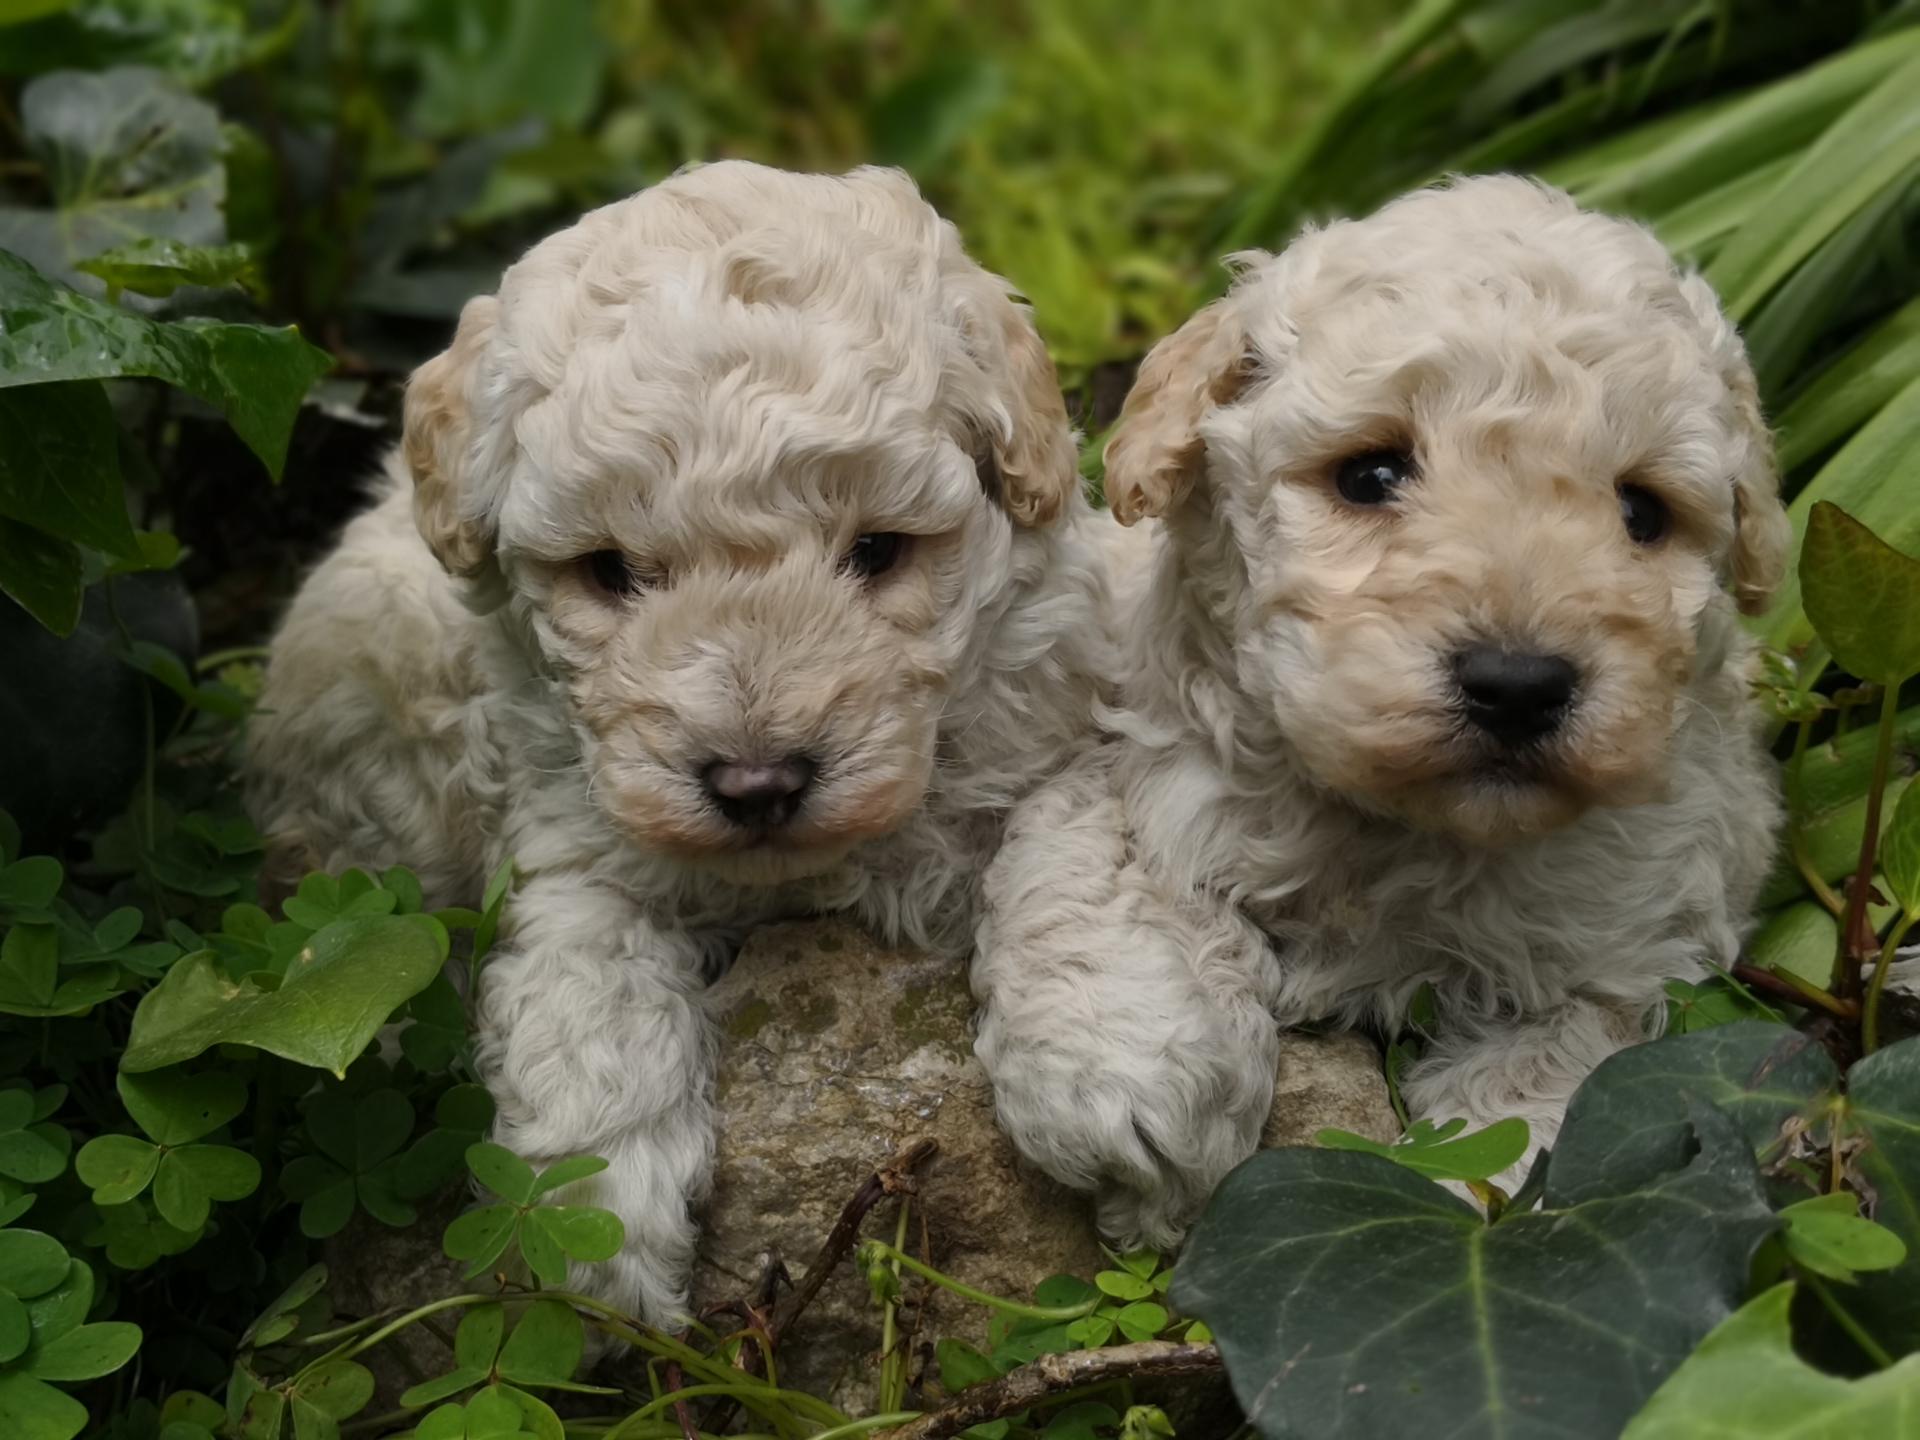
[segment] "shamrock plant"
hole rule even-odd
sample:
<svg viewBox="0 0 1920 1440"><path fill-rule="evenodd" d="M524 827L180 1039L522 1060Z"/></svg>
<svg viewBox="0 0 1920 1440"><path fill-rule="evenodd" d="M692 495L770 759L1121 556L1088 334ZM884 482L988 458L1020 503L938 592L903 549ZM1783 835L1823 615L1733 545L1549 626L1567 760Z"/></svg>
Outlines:
<svg viewBox="0 0 1920 1440"><path fill-rule="evenodd" d="M502 1200L465 1213L449 1227L443 1245L449 1257L470 1262L469 1277L484 1273L514 1244L536 1280L549 1287L564 1284L569 1260L590 1263L611 1258L624 1242L624 1229L616 1214L592 1206L551 1203L543 1198L562 1188L606 1170L607 1161L585 1155L563 1160L539 1172L503 1146L483 1141L467 1149L466 1162L477 1180Z"/></svg>
<svg viewBox="0 0 1920 1440"><path fill-rule="evenodd" d="M229 1145L197 1142L228 1124L246 1108L246 1086L232 1073L212 1072L195 1075L166 1071L143 1075L121 1073L116 1084L125 1107L146 1138L109 1133L90 1140L75 1158L76 1174L91 1188L96 1206L122 1206L151 1189L153 1207L165 1222L181 1232L197 1234L207 1221L213 1201L235 1201L252 1194L261 1181L261 1167L254 1157Z"/></svg>

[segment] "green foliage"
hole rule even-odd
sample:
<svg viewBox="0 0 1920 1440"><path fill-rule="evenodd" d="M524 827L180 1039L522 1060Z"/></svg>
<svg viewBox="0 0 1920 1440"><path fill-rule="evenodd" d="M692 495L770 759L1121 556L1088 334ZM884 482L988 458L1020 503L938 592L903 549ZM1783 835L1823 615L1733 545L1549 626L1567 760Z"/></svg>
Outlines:
<svg viewBox="0 0 1920 1440"><path fill-rule="evenodd" d="M1795 1287L1785 1283L1765 1291L1715 1328L1686 1362L1661 1387L1625 1431L1625 1440L1692 1440L1705 1435L1737 1435L1758 1440L1788 1436L1904 1435L1920 1427L1920 1355L1911 1355L1892 1368L1853 1382L1817 1371L1793 1352L1788 1315Z"/></svg>
<svg viewBox="0 0 1920 1440"><path fill-rule="evenodd" d="M1604 1063L1576 1094L1538 1190L1484 1216L1392 1156L1393 1147L1273 1151L1254 1157L1227 1179L1191 1239L1172 1294L1216 1333L1247 1416L1266 1434L1374 1435L1421 1424L1515 1435L1616 1435L1748 1291L1752 1274L1792 1273L1846 1285L1845 1320L1883 1354L1920 1349L1920 1328L1894 1298L1910 1295L1911 1214L1882 1194L1877 1224L1860 1217L1855 1194L1814 1189L1823 1176L1792 1165L1798 1145L1827 1125L1826 1142L1858 1157L1896 1195L1910 1184L1904 1122L1875 1110L1895 1095L1904 1114L1920 1095L1920 1040L1898 1045L1857 1065L1845 1081L1820 1048L1778 1024L1734 1023L1633 1048Z"/></svg>
<svg viewBox="0 0 1920 1440"><path fill-rule="evenodd" d="M542 1197L606 1169L606 1161L584 1155L561 1161L536 1174L528 1164L500 1145L482 1142L468 1148L465 1161L477 1180L504 1202L472 1209L448 1227L444 1247L449 1257L470 1262L469 1278L485 1272L515 1243L529 1271L542 1284L555 1287L565 1282L569 1262L589 1263L610 1259L624 1243L624 1230L617 1216L592 1206L545 1203Z"/></svg>

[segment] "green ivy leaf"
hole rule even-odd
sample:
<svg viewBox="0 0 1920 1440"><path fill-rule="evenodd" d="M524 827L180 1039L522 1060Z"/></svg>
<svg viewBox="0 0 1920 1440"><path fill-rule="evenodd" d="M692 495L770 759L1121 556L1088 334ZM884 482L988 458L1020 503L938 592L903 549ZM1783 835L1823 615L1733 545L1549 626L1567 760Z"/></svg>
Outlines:
<svg viewBox="0 0 1920 1440"><path fill-rule="evenodd" d="M0 517L0 592L22 607L55 636L69 636L78 624L84 592L83 565L80 551L73 543L52 537L32 527Z"/></svg>
<svg viewBox="0 0 1920 1440"><path fill-rule="evenodd" d="M55 285L22 260L0 248L0 387L137 376L162 380L221 410L234 430L278 479L298 407L312 382L331 368L331 357L304 342L295 331L204 320L157 323Z"/></svg>
<svg viewBox="0 0 1920 1440"><path fill-rule="evenodd" d="M163 1146L180 1146L199 1139L233 1120L246 1109L246 1085L231 1072L219 1071L190 1076L172 1070L140 1075L121 1071L115 1082L128 1112L152 1140Z"/></svg>
<svg viewBox="0 0 1920 1440"><path fill-rule="evenodd" d="M339 921L314 934L296 957L276 990L228 979L211 951L182 958L141 1000L121 1063L123 1071L142 1072L185 1061L220 1043L249 1045L339 1076L361 1054L392 1010L430 982L447 955L447 936L438 923L425 916L380 916Z"/></svg>
<svg viewBox="0 0 1920 1440"><path fill-rule="evenodd" d="M1920 1037L1887 1047L1856 1063L1848 1072L1846 1096L1840 1122L1848 1138L1863 1145L1854 1163L1877 1199L1873 1219L1904 1242L1907 1259L1896 1268L1861 1275L1842 1303L1881 1341L1896 1354L1920 1349L1920 1179L1920 1064Z"/></svg>
<svg viewBox="0 0 1920 1440"><path fill-rule="evenodd" d="M1433 1180L1485 1181L1521 1161L1529 1145L1529 1127L1523 1119L1509 1118L1468 1135L1460 1135L1466 1123L1458 1119L1438 1128L1429 1121L1417 1121L1402 1140L1389 1146L1347 1131L1328 1129L1318 1132L1315 1142L1327 1148L1368 1153L1387 1158Z"/></svg>
<svg viewBox="0 0 1920 1440"><path fill-rule="evenodd" d="M1665 1173L1594 1187L1568 1209L1512 1214L1491 1227L1474 1208L1411 1171L1371 1154L1289 1148L1257 1154L1227 1177L1187 1244L1174 1284L1175 1301L1214 1330L1246 1417L1267 1436L1310 1433L1332 1440L1425 1430L1526 1436L1614 1434L1744 1292L1753 1251L1777 1223L1765 1203L1749 1143L1724 1115L1697 1102L1691 1116L1698 1152Z"/></svg>
<svg viewBox="0 0 1920 1440"><path fill-rule="evenodd" d="M184 286L257 290L260 280L250 247L242 244L193 245L167 237L149 235L114 247L76 264L75 269L104 281L111 301L122 289L153 298L167 298Z"/></svg>
<svg viewBox="0 0 1920 1440"><path fill-rule="evenodd" d="M1833 503L1822 501L1812 507L1798 565L1806 613L1817 634L1843 668L1863 680L1894 687L1920 671L1920 561L1893 549Z"/></svg>
<svg viewBox="0 0 1920 1440"><path fill-rule="evenodd" d="M0 516L57 537L128 559L136 556L140 547L129 519L116 442L116 422L104 387L98 380L0 388L0 423L10 442L0 449Z"/></svg>
<svg viewBox="0 0 1920 1440"><path fill-rule="evenodd" d="M1920 1355L1912 1355L1887 1370L1853 1381L1822 1373L1800 1359L1791 1343L1789 1313L1795 1287L1786 1283L1769 1289L1719 1324L1658 1390L1624 1430L1623 1440L1695 1440L1704 1435L1740 1436L1744 1440L1821 1436L1892 1436L1911 1433L1920 1389Z"/></svg>
<svg viewBox="0 0 1920 1440"><path fill-rule="evenodd" d="M1689 1095L1712 1102L1737 1125L1755 1152L1778 1145L1782 1126L1793 1116L1816 1108L1837 1088L1837 1071L1819 1042L1782 1026L1746 1021L1632 1047L1608 1058L1580 1088L1570 1104L1547 1171L1546 1205L1553 1208L1576 1205L1591 1195L1612 1193L1683 1165L1692 1143Z"/></svg>
<svg viewBox="0 0 1920 1440"><path fill-rule="evenodd" d="M137 1137L121 1135L108 1135L95 1138L82 1147L75 1159L75 1170L81 1181L92 1188L94 1204L116 1205L130 1200L144 1191L155 1175L162 1155L159 1148Z"/></svg>

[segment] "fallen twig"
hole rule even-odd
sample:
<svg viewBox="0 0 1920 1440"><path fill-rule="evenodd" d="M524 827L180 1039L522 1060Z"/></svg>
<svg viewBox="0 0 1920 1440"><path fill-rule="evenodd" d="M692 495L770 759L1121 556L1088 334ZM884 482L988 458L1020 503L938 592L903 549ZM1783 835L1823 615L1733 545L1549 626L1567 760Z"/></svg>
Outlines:
<svg viewBox="0 0 1920 1440"><path fill-rule="evenodd" d="M838 1266L850 1254L859 1237L859 1229L868 1214L886 1195L898 1193L913 1171L936 1153L939 1145L931 1138L920 1138L903 1147L893 1158L870 1175L847 1203L797 1288L776 1308L766 1329L776 1347Z"/></svg>
<svg viewBox="0 0 1920 1440"><path fill-rule="evenodd" d="M874 1440L947 1440L974 1426L1019 1412L1055 1393L1111 1380L1179 1377L1220 1373L1223 1364L1214 1344L1153 1341L1045 1356L984 1384L969 1388L945 1406L878 1436Z"/></svg>

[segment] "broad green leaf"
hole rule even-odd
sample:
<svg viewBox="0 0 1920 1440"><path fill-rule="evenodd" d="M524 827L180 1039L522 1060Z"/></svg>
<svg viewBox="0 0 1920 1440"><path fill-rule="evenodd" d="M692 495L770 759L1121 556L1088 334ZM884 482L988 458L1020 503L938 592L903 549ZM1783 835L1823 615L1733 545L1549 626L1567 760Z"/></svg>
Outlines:
<svg viewBox="0 0 1920 1440"><path fill-rule="evenodd" d="M1857 864L1869 807L1866 795L1800 822L1802 849L1812 870L1830 883L1852 873ZM1778 906L1806 893L1806 881L1785 857L1779 857L1763 888L1760 900L1761 907ZM1890 825L1903 793L1913 785L1913 777L1900 775L1887 783L1879 818L1882 832Z"/></svg>
<svg viewBox="0 0 1920 1440"><path fill-rule="evenodd" d="M367 1046L391 1011L430 982L446 956L446 932L426 916L383 916L340 921L313 935L289 966L277 989L264 989L252 980L231 981L210 951L182 958L141 1001L121 1064L123 1071L145 1072L184 1061L218 1044L245 1044L340 1076Z"/></svg>
<svg viewBox="0 0 1920 1440"><path fill-rule="evenodd" d="M123 289L148 297L167 298L183 286L257 288L259 280L250 248L242 244L190 245L166 237L146 236L80 261L75 268L106 283L110 301Z"/></svg>
<svg viewBox="0 0 1920 1440"><path fill-rule="evenodd" d="M124 1322L100 1322L82 1325L34 1349L26 1358L25 1369L40 1380L78 1382L110 1374L125 1364L140 1347L142 1336L139 1326Z"/></svg>
<svg viewBox="0 0 1920 1440"><path fill-rule="evenodd" d="M585 1341L580 1316L568 1305L559 1301L540 1301L528 1306L500 1352L497 1366L501 1377L523 1385L536 1385L570 1381L580 1362Z"/></svg>
<svg viewBox="0 0 1920 1440"><path fill-rule="evenodd" d="M0 905L19 912L40 912L52 904L62 882L63 870L58 861L46 856L27 856L0 867Z"/></svg>
<svg viewBox="0 0 1920 1440"><path fill-rule="evenodd" d="M468 1434L465 1408L458 1404L446 1404L428 1413L419 1423L415 1431L415 1440L465 1440Z"/></svg>
<svg viewBox="0 0 1920 1440"><path fill-rule="evenodd" d="M93 1191L95 1204L110 1205L123 1203L144 1191L153 1178L162 1155L159 1148L137 1137L121 1135L107 1135L93 1138L75 1156L75 1172Z"/></svg>
<svg viewBox="0 0 1920 1440"><path fill-rule="evenodd" d="M0 1371L0 1433L21 1440L70 1440L86 1427L90 1418L86 1407L65 1393L21 1371Z"/></svg>
<svg viewBox="0 0 1920 1440"><path fill-rule="evenodd" d="M1668 998L1667 1034L1683 1035L1725 1024L1766 1019L1778 1021L1781 1016L1750 992L1716 977L1697 984L1676 980L1668 981L1663 988ZM1827 957L1830 964L1833 936L1829 928Z"/></svg>
<svg viewBox="0 0 1920 1440"><path fill-rule="evenodd" d="M1878 859L1885 887L1890 893L1890 899L1909 914L1920 913L1920 787L1910 787L1901 796L1881 837Z"/></svg>
<svg viewBox="0 0 1920 1440"><path fill-rule="evenodd" d="M155 1143L174 1147L199 1139L240 1115L246 1109L246 1086L236 1075L222 1070L191 1076L172 1071L144 1074L123 1073L117 1076L117 1087L128 1112Z"/></svg>
<svg viewBox="0 0 1920 1440"><path fill-rule="evenodd" d="M1750 960L1764 968L1785 970L1824 988L1830 977L1837 940L1837 925L1830 911L1814 900L1796 902L1773 914L1748 944ZM1677 1034L1706 1027L1702 1025L1669 1026ZM1723 1016L1717 1023L1743 1018L1760 1018L1751 1014Z"/></svg>
<svg viewBox="0 0 1920 1440"><path fill-rule="evenodd" d="M548 1167L539 1174L535 1188L535 1195L543 1195L601 1172L608 1168L608 1162L600 1157L590 1156L575 1156Z"/></svg>
<svg viewBox="0 0 1920 1440"><path fill-rule="evenodd" d="M1854 1162L1875 1197L1872 1218L1900 1238L1907 1247L1907 1259L1896 1269L1860 1275L1858 1283L1847 1292L1844 1304L1894 1354L1920 1350L1920 1039L1909 1039L1879 1051L1854 1065L1849 1072L1844 1123L1850 1135L1866 1142Z"/></svg>
<svg viewBox="0 0 1920 1440"><path fill-rule="evenodd" d="M525 1161L502 1146L491 1142L479 1142L470 1147L466 1155L468 1167L476 1178L492 1192L513 1203L522 1205L530 1203L535 1197L537 1182L535 1172Z"/></svg>
<svg viewBox="0 0 1920 1440"><path fill-rule="evenodd" d="M0 1131L0 1175L32 1185L44 1184L58 1177L66 1167L66 1151L41 1132L59 1133L55 1127L36 1126L31 1128Z"/></svg>
<svg viewBox="0 0 1920 1440"><path fill-rule="evenodd" d="M1690 1096L1713 1103L1738 1127L1752 1152L1777 1151L1783 1124L1825 1102L1838 1081L1834 1065L1818 1041L1787 1028L1759 1021L1727 1025L1632 1047L1609 1058L1582 1084L1570 1103L1547 1170L1546 1206L1558 1209L1647 1181L1684 1165L1692 1142Z"/></svg>
<svg viewBox="0 0 1920 1440"><path fill-rule="evenodd" d="M159 236L198 246L224 239L225 170L221 162L222 134L218 111L155 70L121 66L97 73L61 69L31 79L20 93L20 128L27 145L44 169L52 192L52 209L0 206L0 248L19 254L44 272L100 291L101 285L75 268L80 261L142 236Z"/></svg>
<svg viewBox="0 0 1920 1440"><path fill-rule="evenodd" d="M1375 1155L1290 1148L1258 1154L1227 1177L1193 1233L1176 1273L1174 1301L1212 1328L1246 1417L1267 1437L1310 1434L1330 1440L1404 1433L1497 1434L1512 1440L1614 1434L1739 1299L1755 1247L1776 1224L1765 1203L1748 1144L1717 1111L1699 1104L1692 1117L1700 1147L1689 1163L1636 1185L1598 1191L1569 1209L1512 1214L1495 1226L1435 1184Z"/></svg>
<svg viewBox="0 0 1920 1440"><path fill-rule="evenodd" d="M154 322L54 285L15 256L0 251L0 386L34 385L56 381L141 376L165 381L219 408L240 437L277 479L297 410L310 384L331 366L330 357L301 340L296 331L210 321Z"/></svg>
<svg viewBox="0 0 1920 1440"><path fill-rule="evenodd" d="M523 1416L521 1408L496 1385L477 1393L467 1404L467 1433L471 1440L490 1440L497 1436L510 1436L519 1433Z"/></svg>
<svg viewBox="0 0 1920 1440"><path fill-rule="evenodd" d="M18 604L56 636L70 635L78 623L83 596L83 571L80 550L69 541L59 540L31 527L0 518L0 592Z"/></svg>
<svg viewBox="0 0 1920 1440"><path fill-rule="evenodd" d="M1858 1197L1844 1191L1815 1197L1783 1207L1779 1212L1787 1227L1782 1236L1789 1256L1797 1265L1833 1279L1850 1283L1857 1272L1887 1270L1899 1266L1906 1257L1906 1246L1896 1234L1858 1215Z"/></svg>
<svg viewBox="0 0 1920 1440"><path fill-rule="evenodd" d="M0 515L60 538L127 558L138 554L138 542L129 518L116 445L116 422L103 385L96 380L0 388L0 428L9 442L0 449Z"/></svg>
<svg viewBox="0 0 1920 1440"><path fill-rule="evenodd" d="M69 1278L70 1260L64 1247L51 1236L35 1230L0 1229L0 1285L21 1299L30 1300L51 1291Z"/></svg>
<svg viewBox="0 0 1920 1440"><path fill-rule="evenodd" d="M1892 548L1835 505L1824 502L1813 506L1799 563L1800 586L1809 622L1840 665L1862 680L1894 686L1920 671L1920 560Z"/></svg>
<svg viewBox="0 0 1920 1440"><path fill-rule="evenodd" d="M1920 159L1920 108L1911 103L1915 88L1920 85L1920 56L1909 58L1841 116L1810 147L1749 222L1728 241L1705 272L1736 321L1751 315L1763 299L1831 234Z"/></svg>
<svg viewBox="0 0 1920 1440"><path fill-rule="evenodd" d="M1530 1129L1525 1121L1513 1117L1467 1135L1458 1135L1458 1126L1436 1131L1430 1125L1415 1128L1403 1141L1388 1145L1342 1130L1321 1130L1315 1142L1330 1148L1377 1154L1434 1180L1487 1180L1516 1164L1526 1155Z"/></svg>
<svg viewBox="0 0 1920 1440"><path fill-rule="evenodd" d="M1905 1436L1920 1432L1920 1356L1910 1356L1892 1368L1852 1381L1818 1371L1798 1357L1791 1341L1789 1315L1795 1287L1784 1283L1762 1293L1716 1327L1677 1371L1663 1384L1625 1430L1623 1440L1702 1440L1713 1435L1753 1440L1826 1437Z"/></svg>

